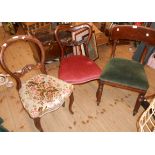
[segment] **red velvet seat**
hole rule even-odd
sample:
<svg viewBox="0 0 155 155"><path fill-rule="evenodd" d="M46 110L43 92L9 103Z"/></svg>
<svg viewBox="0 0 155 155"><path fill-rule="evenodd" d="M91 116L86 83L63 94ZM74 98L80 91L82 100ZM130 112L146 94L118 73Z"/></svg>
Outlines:
<svg viewBox="0 0 155 155"><path fill-rule="evenodd" d="M88 24L87 24L76 25L78 26L61 25L57 26L56 30L55 31L55 36L58 43L60 47L61 51L60 65L59 69L59 73L58 77L63 80L70 83L75 84L80 84L94 80L99 79L100 73L101 75L101 70L94 61L89 58L88 46L92 35L92 27ZM76 47L76 51L77 52L73 51L73 54L67 54L67 49L68 47L72 47L74 50ZM74 38L74 34L84 33L87 32L87 34L85 34L85 37L81 36L77 39L78 38ZM65 32L69 34L70 33L71 38L62 38L62 33L64 34Z"/></svg>
<svg viewBox="0 0 155 155"><path fill-rule="evenodd" d="M85 56L80 55L78 56L73 56L62 59L59 70L59 78L67 82L74 84L78 84L87 82L93 80L98 79L101 73L101 69L94 63L95 62L89 59L89 58Z"/></svg>

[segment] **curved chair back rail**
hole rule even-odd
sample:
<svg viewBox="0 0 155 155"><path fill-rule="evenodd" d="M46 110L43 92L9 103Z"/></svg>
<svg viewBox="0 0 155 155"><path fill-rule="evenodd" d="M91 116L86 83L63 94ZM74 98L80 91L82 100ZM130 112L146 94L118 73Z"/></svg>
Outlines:
<svg viewBox="0 0 155 155"><path fill-rule="evenodd" d="M40 69L41 72L46 74L45 65L44 66L45 57L45 53L42 45L39 40L30 35L20 35L12 37L5 42L1 47L0 60L2 66L5 71L9 74L16 80L17 84L17 89L19 90L21 87L21 82L20 77L24 75L26 73L32 70L33 69ZM41 54L41 58L40 62L39 62L36 64L29 64L25 66L19 71L17 71L13 73L7 66L7 65L4 60L4 54L8 46L14 43L20 40L30 41L34 43L40 48Z"/></svg>
<svg viewBox="0 0 155 155"><path fill-rule="evenodd" d="M155 30L151 28L142 26L130 25L112 25L109 31L109 39L113 42L114 46L112 49L112 52L111 57L114 57L115 51L114 53L115 49L115 46L117 41L120 40L127 40L140 41L145 43L145 45L155 45ZM147 51L145 46L145 48L143 54L140 61L141 62L143 63L144 61L144 56L145 58Z"/></svg>
<svg viewBox="0 0 155 155"><path fill-rule="evenodd" d="M55 36L58 43L60 47L61 51L61 60L64 57L65 47L70 46L76 46L80 47L83 43L86 49L86 53L88 57L89 56L88 51L88 44L91 38L92 34L92 27L88 24L81 24L76 26L65 25L61 25L57 26L56 30L55 31ZM88 35L87 39L84 39L80 41L76 41L75 39L71 38L71 41L69 38L69 40L65 38L64 37L63 41L60 35L61 32L64 31L62 32L67 32L71 33L72 36L72 33L80 31L78 32L86 31L84 30L88 30Z"/></svg>
<svg viewBox="0 0 155 155"><path fill-rule="evenodd" d="M155 39L152 38L155 38L155 30L151 28L142 26L130 25L113 25L110 31L110 40L119 40L123 39L130 40L134 40L141 41L147 44L151 45L155 45Z"/></svg>

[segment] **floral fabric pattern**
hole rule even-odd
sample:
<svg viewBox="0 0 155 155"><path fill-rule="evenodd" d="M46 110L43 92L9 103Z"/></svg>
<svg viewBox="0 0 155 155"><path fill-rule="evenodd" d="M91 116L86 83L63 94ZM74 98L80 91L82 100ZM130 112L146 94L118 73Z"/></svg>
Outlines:
<svg viewBox="0 0 155 155"><path fill-rule="evenodd" d="M24 107L28 112L32 118L40 117L47 113L51 111L57 110L65 101L65 99L69 97L71 94L73 90L73 85L65 82L52 76L44 74L40 74L23 83L21 89L19 90L19 94Z"/></svg>

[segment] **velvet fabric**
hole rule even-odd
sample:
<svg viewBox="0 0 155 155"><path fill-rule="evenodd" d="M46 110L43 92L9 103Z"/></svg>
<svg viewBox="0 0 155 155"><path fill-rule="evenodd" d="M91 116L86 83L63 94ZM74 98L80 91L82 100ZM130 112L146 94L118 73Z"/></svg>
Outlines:
<svg viewBox="0 0 155 155"><path fill-rule="evenodd" d="M112 82L117 84L121 84L125 86L130 86L134 88L142 89L143 90L147 90L149 86L143 65L138 62L125 59L119 58L113 58L109 61L110 62L106 64L105 68L102 73L100 77L101 80L103 81L107 81Z"/></svg>
<svg viewBox="0 0 155 155"><path fill-rule="evenodd" d="M96 63L88 58L88 57L80 55L76 55L78 56L72 56L64 58L62 60L60 64L59 74L59 78L67 82L74 84L78 84L90 81L91 80L99 79L99 77L102 71L101 70L96 64Z"/></svg>

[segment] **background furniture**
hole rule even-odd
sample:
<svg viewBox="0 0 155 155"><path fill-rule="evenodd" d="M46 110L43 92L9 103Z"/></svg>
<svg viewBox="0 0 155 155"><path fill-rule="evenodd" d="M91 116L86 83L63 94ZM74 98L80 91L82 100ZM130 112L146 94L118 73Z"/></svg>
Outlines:
<svg viewBox="0 0 155 155"><path fill-rule="evenodd" d="M139 118L137 122L137 127L138 131L143 132L153 132L153 131L155 132L155 93L154 96L153 94L154 98L152 99L148 97L146 101L146 98L145 101L142 102L148 102L146 103L150 102L150 103L149 107L145 110Z"/></svg>
<svg viewBox="0 0 155 155"><path fill-rule="evenodd" d="M112 43L112 48L111 57L112 57L108 63L106 65L100 77L99 88L98 86L97 95L97 104L99 105L101 98L103 89L103 85L106 84L111 86L129 90L134 91L139 93L133 112L133 116L137 113L140 106L140 98L143 98L149 86L146 74L145 75L144 65L142 64L144 61L145 56L147 52L147 47L143 50L143 54L141 58L141 61L139 62L133 60L129 60L121 58L113 58L115 55L116 46L119 40L130 40L141 41L145 42L146 45L155 45L155 30L153 29L141 26L129 25L112 25L110 31L109 29L110 35L110 39Z"/></svg>
<svg viewBox="0 0 155 155"><path fill-rule="evenodd" d="M25 34L30 34L34 36L39 40L40 40L43 45L45 53L45 61L49 61L59 57L60 53L60 50L57 43L55 42L54 35L52 28L52 23L48 22L23 22L21 23L24 30ZM33 51L34 58L38 61L40 60L41 55L39 50L38 47L33 44L30 43L30 45ZM55 26L54 24L53 29Z"/></svg>
<svg viewBox="0 0 155 155"><path fill-rule="evenodd" d="M45 54L44 49L40 41L37 39L31 36L25 35L18 35L20 36L15 36L9 39L1 46L0 59L1 64L3 68L8 74L14 78L17 84L17 86L16 87L19 93L20 98L24 108L28 113L30 117L34 120L34 123L36 127L39 131L43 131L40 121L40 119L43 115L47 113L58 109L64 103L66 98L70 97L70 101L69 108L70 112L72 112L71 105L72 107L73 99L73 94L72 96L73 87L72 85L67 83L52 76L46 75L47 73L46 72L44 63L45 59ZM41 61L33 64L26 64L21 70L17 71L14 72L9 69L7 64L6 63L6 54L5 52L8 46L10 46L17 41L30 41L36 44L39 48L41 52ZM27 73L34 69L38 69L40 70L42 74L33 75L23 82L21 81L21 77L22 77Z"/></svg>
<svg viewBox="0 0 155 155"><path fill-rule="evenodd" d="M30 34L36 37L43 45L45 52L45 62L49 62L53 60L57 60L60 56L60 49L58 44L56 40L55 41L54 31L56 26L63 23L49 22L23 22L21 23L25 33L28 34ZM32 44L30 42L30 45L33 50L34 57L38 62L40 59L40 52L38 48ZM72 52L72 49L70 49L70 52ZM66 35L65 37L67 37Z"/></svg>
<svg viewBox="0 0 155 155"><path fill-rule="evenodd" d="M94 60L98 59L99 55L98 56L98 51L96 43L96 39L95 32L93 29L92 33L91 38L88 44L88 55L87 53L88 57L92 60ZM86 29L81 29L77 31L71 33L72 37L73 40L78 41L87 39L87 38L89 34L88 35L88 30ZM83 44L79 45L81 46L73 46L73 54L76 55L80 55L82 52L82 55L86 55L86 53L85 48Z"/></svg>
<svg viewBox="0 0 155 155"><path fill-rule="evenodd" d="M59 44L61 51L60 63L58 77L63 80L70 83L75 84L81 84L90 81L98 79L100 74L101 74L101 70L93 60L89 59L88 46L90 40L92 35L92 27L88 24L83 24L79 25L73 26L61 25L56 27L55 33L56 39ZM82 37L78 40L75 40L77 39L73 37L69 39L62 39L60 33L75 33L83 30L87 30L88 36L89 37ZM65 55L65 51L66 52L68 47L74 47L78 48L78 52L73 52L75 53ZM84 50L83 51L85 52L83 55L82 48L84 48Z"/></svg>
<svg viewBox="0 0 155 155"><path fill-rule="evenodd" d="M5 31L6 32L7 32L12 35L15 35L17 32L19 26L18 23L14 22L2 22L2 25Z"/></svg>

